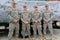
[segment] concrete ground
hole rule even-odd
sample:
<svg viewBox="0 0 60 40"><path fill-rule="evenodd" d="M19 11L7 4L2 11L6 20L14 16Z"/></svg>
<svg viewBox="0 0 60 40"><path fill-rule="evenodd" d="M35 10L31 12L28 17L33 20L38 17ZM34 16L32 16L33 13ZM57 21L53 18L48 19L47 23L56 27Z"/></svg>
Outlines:
<svg viewBox="0 0 60 40"><path fill-rule="evenodd" d="M60 40L60 29L54 29L53 32L54 30L53 39L54 40ZM0 36L0 40L8 40L7 36L2 36L1 38ZM50 40L50 36L48 34L47 36L47 40ZM36 39L37 40L39 40L38 36ZM14 38L11 40L16 40ZM22 40L22 38L19 39ZM28 38L25 39L28 40Z"/></svg>

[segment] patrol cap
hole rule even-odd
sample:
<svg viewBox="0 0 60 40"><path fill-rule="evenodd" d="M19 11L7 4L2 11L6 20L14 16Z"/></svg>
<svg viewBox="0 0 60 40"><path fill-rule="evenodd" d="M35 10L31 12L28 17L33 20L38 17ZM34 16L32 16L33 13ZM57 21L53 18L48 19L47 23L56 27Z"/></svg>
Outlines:
<svg viewBox="0 0 60 40"><path fill-rule="evenodd" d="M12 0L12 2L16 2L13 0Z"/></svg>
<svg viewBox="0 0 60 40"><path fill-rule="evenodd" d="M47 10L49 9L49 5L47 3L45 6L46 11Z"/></svg>
<svg viewBox="0 0 60 40"><path fill-rule="evenodd" d="M14 2L16 1L12 0L12 4L15 5L17 4Z"/></svg>
<svg viewBox="0 0 60 40"><path fill-rule="evenodd" d="M48 4L46 4L45 7L48 7Z"/></svg>
<svg viewBox="0 0 60 40"><path fill-rule="evenodd" d="M14 5L16 5L16 3L11 3Z"/></svg>
<svg viewBox="0 0 60 40"><path fill-rule="evenodd" d="M12 0L12 7L14 7L15 9L16 5L16 4L14 0Z"/></svg>

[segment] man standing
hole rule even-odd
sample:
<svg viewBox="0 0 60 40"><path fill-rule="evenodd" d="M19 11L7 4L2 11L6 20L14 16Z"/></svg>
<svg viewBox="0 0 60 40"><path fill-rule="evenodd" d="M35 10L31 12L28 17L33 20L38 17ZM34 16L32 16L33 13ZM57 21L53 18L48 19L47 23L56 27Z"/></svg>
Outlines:
<svg viewBox="0 0 60 40"><path fill-rule="evenodd" d="M23 12L22 10L21 14L22 26L22 31L23 39L25 40L25 31L28 31L29 36L29 40L30 40L30 21L31 17L30 13L27 9L27 6L25 4L23 7Z"/></svg>
<svg viewBox="0 0 60 40"><path fill-rule="evenodd" d="M42 31L41 24L42 15L41 11L39 11L37 6L34 6L34 11L32 12L32 16L33 26L34 36L34 40L37 40L35 39L37 35L37 32L36 32L38 29L38 32L40 40L42 40L42 34L41 29ZM37 29L37 30L36 31L36 29Z"/></svg>
<svg viewBox="0 0 60 40"><path fill-rule="evenodd" d="M13 0L12 5L12 7L9 11L9 15L8 15L10 20L9 27L9 32L8 36L9 40L13 39L12 38L14 29L16 30L15 33L16 40L18 40L19 30L19 18L20 18L18 14L19 13L16 8L16 4Z"/></svg>
<svg viewBox="0 0 60 40"><path fill-rule="evenodd" d="M45 11L43 12L44 20L44 31L43 29L44 33L44 40L46 40L46 30L47 26L48 26L51 36L51 40L52 40L53 31L52 26L52 18L54 17L53 12L48 9L49 8L47 4L45 7Z"/></svg>

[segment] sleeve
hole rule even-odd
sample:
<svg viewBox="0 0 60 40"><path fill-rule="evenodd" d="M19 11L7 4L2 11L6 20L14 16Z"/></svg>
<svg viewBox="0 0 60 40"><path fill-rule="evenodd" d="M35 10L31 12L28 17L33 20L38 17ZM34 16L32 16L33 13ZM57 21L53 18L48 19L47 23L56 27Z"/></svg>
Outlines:
<svg viewBox="0 0 60 40"><path fill-rule="evenodd" d="M8 11L8 15L10 22L13 20L15 19L11 16L11 11L13 10L9 9Z"/></svg>
<svg viewBox="0 0 60 40"><path fill-rule="evenodd" d="M50 15L51 17L47 20L50 21L51 21L55 15L54 16L54 12L49 12L52 13Z"/></svg>
<svg viewBox="0 0 60 40"><path fill-rule="evenodd" d="M35 20L34 17L34 15L32 11L31 13L31 17L33 21Z"/></svg>
<svg viewBox="0 0 60 40"><path fill-rule="evenodd" d="M18 13L20 20L21 18L21 11L19 11Z"/></svg>
<svg viewBox="0 0 60 40"><path fill-rule="evenodd" d="M15 19L9 15L11 14L7 15L9 16L9 20L10 22Z"/></svg>
<svg viewBox="0 0 60 40"><path fill-rule="evenodd" d="M42 14L43 20L46 20L45 15L45 11L43 11Z"/></svg>
<svg viewBox="0 0 60 40"><path fill-rule="evenodd" d="M41 21L42 17L42 13L40 11L38 16L40 16L36 19L40 21Z"/></svg>
<svg viewBox="0 0 60 40"><path fill-rule="evenodd" d="M23 15L23 12L21 12L21 18L22 22L24 22L23 17L22 13Z"/></svg>
<svg viewBox="0 0 60 40"><path fill-rule="evenodd" d="M16 20L19 20L21 15L19 14L21 14L19 10L18 12L18 19Z"/></svg>
<svg viewBox="0 0 60 40"><path fill-rule="evenodd" d="M32 19L31 18L31 12L29 12L29 14L28 18Z"/></svg>

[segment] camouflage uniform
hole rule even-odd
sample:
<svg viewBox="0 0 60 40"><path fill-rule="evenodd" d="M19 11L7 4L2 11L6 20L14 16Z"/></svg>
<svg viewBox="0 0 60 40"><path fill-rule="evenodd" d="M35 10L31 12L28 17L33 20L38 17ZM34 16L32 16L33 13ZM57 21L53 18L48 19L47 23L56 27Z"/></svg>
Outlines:
<svg viewBox="0 0 60 40"><path fill-rule="evenodd" d="M9 16L10 23L9 24L9 32L8 36L9 40L11 40L11 37L12 39L14 28L15 30L15 36L18 37L19 33L19 21L18 23L14 23L13 20L19 20L20 17L18 13L19 13L16 8L11 8L10 12L11 11L11 13L9 13L8 17Z"/></svg>
<svg viewBox="0 0 60 40"><path fill-rule="evenodd" d="M31 16L29 11L22 11L21 14L22 26L22 34L24 38L25 36L25 31L29 31L28 32L29 36L30 35L30 22ZM29 24L25 24L24 21L28 21L29 23ZM26 30L26 29L27 29L28 30Z"/></svg>
<svg viewBox="0 0 60 40"><path fill-rule="evenodd" d="M34 35L35 37L37 33L36 30L37 28L39 36L43 36L42 35L41 29L42 31L41 25L42 13L38 11L39 12L32 12L32 18L33 24L32 28L33 26ZM36 20L40 21L37 23L33 22Z"/></svg>
<svg viewBox="0 0 60 40"><path fill-rule="evenodd" d="M46 30L47 26L48 26L50 33L53 34L52 22L52 17L53 19L54 15L52 11L44 11L43 16L45 17L42 19L47 20L48 20L48 21L47 25L44 21L44 31L43 29L44 34L46 34Z"/></svg>

